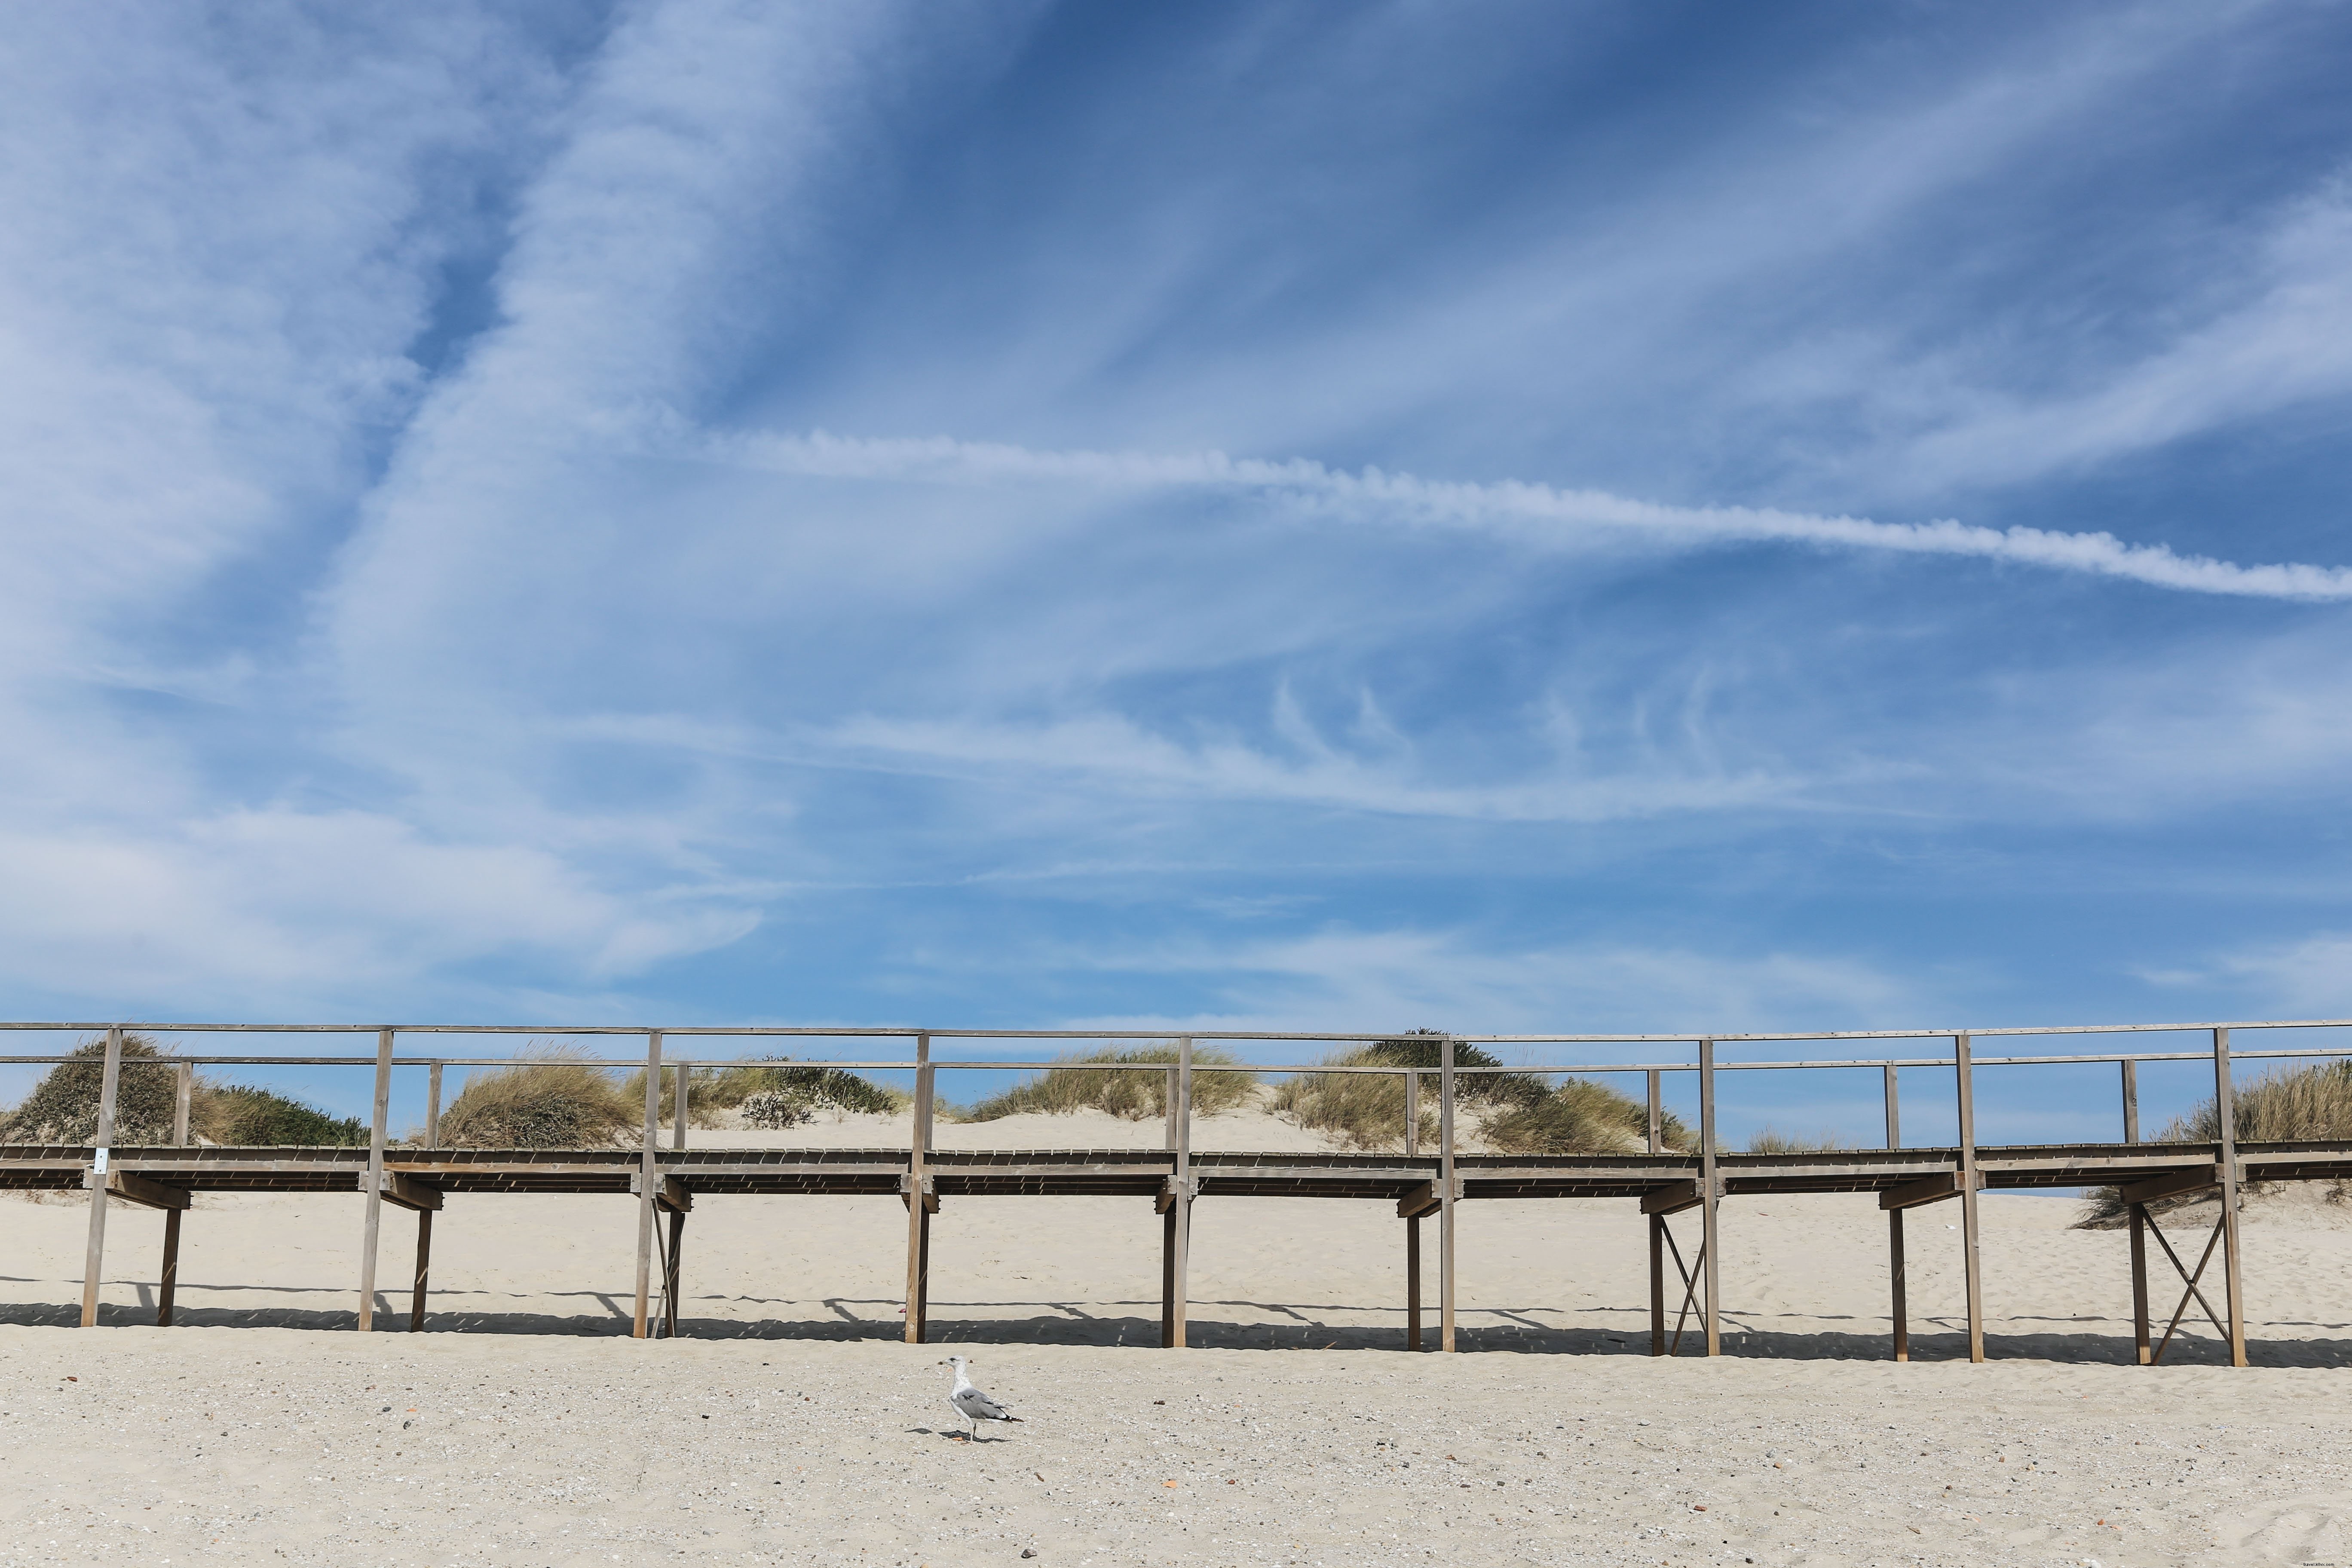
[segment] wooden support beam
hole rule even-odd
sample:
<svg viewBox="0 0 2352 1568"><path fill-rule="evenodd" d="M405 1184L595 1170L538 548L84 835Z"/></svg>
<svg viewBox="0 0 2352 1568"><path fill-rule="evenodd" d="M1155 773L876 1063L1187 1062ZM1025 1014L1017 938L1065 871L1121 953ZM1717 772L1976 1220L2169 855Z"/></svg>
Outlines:
<svg viewBox="0 0 2352 1568"><path fill-rule="evenodd" d="M1648 1218L1650 1303L1651 1316L1651 1353L1654 1358L1666 1355L1664 1275L1665 1217L1653 1213Z"/></svg>
<svg viewBox="0 0 2352 1568"><path fill-rule="evenodd" d="M1166 1348L1186 1348L1188 1338L1189 1247L1191 1210L1197 1188L1190 1173L1193 1040L1187 1037L1179 1039L1172 1123L1176 1135L1173 1149L1172 1207L1170 1214L1164 1310Z"/></svg>
<svg viewBox="0 0 2352 1568"><path fill-rule="evenodd" d="M1878 1205L1883 1211L1895 1212L1961 1196L1963 1188L1960 1172L1952 1171L1934 1173L1882 1190L1878 1195ZM1977 1184L1981 1185L1981 1174Z"/></svg>
<svg viewBox="0 0 2352 1568"><path fill-rule="evenodd" d="M676 1173L663 1173L655 1185L656 1206L664 1213L690 1213L693 1206L693 1193L685 1181ZM633 1173L630 1181L630 1193L641 1195L643 1174Z"/></svg>
<svg viewBox="0 0 2352 1568"><path fill-rule="evenodd" d="M439 1124L442 1105L444 1064L436 1060L430 1065L428 1074L428 1098L425 1133L426 1148L437 1148L439 1144Z"/></svg>
<svg viewBox="0 0 2352 1568"><path fill-rule="evenodd" d="M2212 1034L2221 1187L2225 1309L2231 1365L2240 1367L2249 1366L2244 1317L2239 1209L2239 1172L2235 1143L2233 1083L2228 1027L2216 1027Z"/></svg>
<svg viewBox="0 0 2352 1568"><path fill-rule="evenodd" d="M1697 1206L1705 1201L1705 1188L1700 1181L1686 1179L1663 1184L1643 1194L1640 1200L1641 1213L1653 1216L1664 1216L1680 1213Z"/></svg>
<svg viewBox="0 0 2352 1568"><path fill-rule="evenodd" d="M1703 1237L1699 1266L1705 1269L1704 1318L1705 1353L1709 1357L1720 1356L1718 1214L1721 1191L1717 1171L1717 1145L1715 1043L1711 1038L1700 1041L1701 1134L1701 1204Z"/></svg>
<svg viewBox="0 0 2352 1568"><path fill-rule="evenodd" d="M1409 1352L1423 1350L1421 1220L1418 1215L1407 1215L1405 1237L1407 1346ZM1404 1152L1408 1157L1419 1155L1420 1073L1410 1068L1404 1073L1405 1106Z"/></svg>
<svg viewBox="0 0 2352 1568"><path fill-rule="evenodd" d="M915 1182L920 1180L922 1206L925 1213L934 1215L940 1213L940 1202L936 1186L936 1176L927 1172L919 1178L908 1175L900 1177L898 1194L903 1205L912 1211L912 1194ZM1164 1213L1164 1194L1160 1205Z"/></svg>
<svg viewBox="0 0 2352 1568"><path fill-rule="evenodd" d="M1440 1352L1451 1353L1456 1350L1455 1211L1458 1195L1455 1178L1455 1121L1454 1042L1450 1033L1441 1037L1440 1106L1439 1249Z"/></svg>
<svg viewBox="0 0 2352 1568"><path fill-rule="evenodd" d="M391 1073L394 1032L389 1029L379 1031L370 1148L363 1188L364 1214L360 1295L355 1328L362 1332L372 1331L382 1209Z"/></svg>
<svg viewBox="0 0 2352 1568"><path fill-rule="evenodd" d="M1961 1167L1960 1176L1966 1303L1970 1363L1985 1361L1979 1199L1979 1178L1977 1166L1970 1036L1961 1034L1955 1036L1955 1057Z"/></svg>
<svg viewBox="0 0 2352 1568"><path fill-rule="evenodd" d="M908 1171L902 1190L908 1215L904 1334L906 1343L923 1343L927 1328L928 1255L931 1216L937 1210L937 1195L927 1165L935 1101L935 1068L930 1061L930 1037L926 1033L918 1035L915 1098L911 1127Z"/></svg>
<svg viewBox="0 0 2352 1568"><path fill-rule="evenodd" d="M2136 1360L2140 1366L2152 1364L2152 1343L2146 1239L2147 1215L2143 1205L2134 1203L2128 1208L2129 1249L2134 1310Z"/></svg>
<svg viewBox="0 0 2352 1568"><path fill-rule="evenodd" d="M669 1217L668 1245L666 1262L664 1293L664 1313L665 1333L671 1339L677 1338L682 1264L682 1247L687 1211L681 1207L668 1210Z"/></svg>
<svg viewBox="0 0 2352 1568"><path fill-rule="evenodd" d="M417 1208L417 1226L414 1277L409 1331L415 1332L423 1331L426 1309L434 1209L427 1207Z"/></svg>
<svg viewBox="0 0 2352 1568"><path fill-rule="evenodd" d="M682 1151L688 1147L688 1105L690 1094L688 1065L684 1063L675 1066L673 1079L673 1149Z"/></svg>
<svg viewBox="0 0 2352 1568"><path fill-rule="evenodd" d="M177 1273L183 1208L175 1205L165 1209L162 1262L157 1296L157 1326L171 1326L174 1315Z"/></svg>
<svg viewBox="0 0 2352 1568"><path fill-rule="evenodd" d="M1891 1307L1894 1359L1900 1363L1909 1361L1907 1307L1907 1288L1904 1211L1898 1207L1888 1212L1890 1259Z"/></svg>
<svg viewBox="0 0 2352 1568"><path fill-rule="evenodd" d="M91 1168L85 1179L90 1194L81 1321L81 1327L96 1326L98 1314L109 1193L103 1181L110 1157L123 1040L122 1027L118 1025L108 1029Z"/></svg>
<svg viewBox="0 0 2352 1568"><path fill-rule="evenodd" d="M416 1212L439 1211L444 1205L444 1193L440 1188L405 1173L388 1170L381 1173L379 1190L383 1200L402 1208Z"/></svg>
<svg viewBox="0 0 2352 1568"><path fill-rule="evenodd" d="M106 1176L105 1185L110 1194L146 1207L173 1211L184 1210L190 1206L191 1194L186 1188L158 1182L131 1172L113 1170Z"/></svg>
<svg viewBox="0 0 2352 1568"><path fill-rule="evenodd" d="M2137 1061L2126 1057L2120 1064L2121 1076L2124 1140L2127 1144L2139 1142L2138 1101L2137 1081Z"/></svg>
<svg viewBox="0 0 2352 1568"><path fill-rule="evenodd" d="M635 1185L640 1214L632 1337L648 1338L658 1174L657 1157L662 1033L657 1030L648 1032L646 1067L639 1179Z"/></svg>
<svg viewBox="0 0 2352 1568"><path fill-rule="evenodd" d="M1439 1211L1444 1202L1438 1181L1418 1183L1397 1200L1397 1213L1400 1218L1416 1220Z"/></svg>
<svg viewBox="0 0 2352 1568"><path fill-rule="evenodd" d="M174 1121L173 1142L176 1146L186 1146L190 1142L194 1073L192 1063L182 1062L175 1065Z"/></svg>
<svg viewBox="0 0 2352 1568"><path fill-rule="evenodd" d="M2216 1163L2200 1164L2192 1168L2166 1172L2118 1187L2118 1197L2126 1205L2138 1206L2221 1184L2223 1180L2221 1166Z"/></svg>

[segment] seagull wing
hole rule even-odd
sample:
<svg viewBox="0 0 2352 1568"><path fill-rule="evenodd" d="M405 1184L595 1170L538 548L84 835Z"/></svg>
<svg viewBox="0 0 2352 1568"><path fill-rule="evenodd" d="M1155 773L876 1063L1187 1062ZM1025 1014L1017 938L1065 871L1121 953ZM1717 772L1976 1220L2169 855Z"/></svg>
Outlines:
<svg viewBox="0 0 2352 1568"><path fill-rule="evenodd" d="M951 1397L951 1403L957 1409L968 1416L978 1419L1002 1421L1017 1419L988 1394L976 1387L968 1386L957 1391Z"/></svg>

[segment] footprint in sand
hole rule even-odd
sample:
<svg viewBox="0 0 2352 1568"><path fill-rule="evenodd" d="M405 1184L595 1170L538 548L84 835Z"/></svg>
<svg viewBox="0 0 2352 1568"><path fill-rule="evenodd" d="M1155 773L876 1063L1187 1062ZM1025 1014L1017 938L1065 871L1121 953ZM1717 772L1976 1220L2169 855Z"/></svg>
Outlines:
<svg viewBox="0 0 2352 1568"><path fill-rule="evenodd" d="M2272 1501L2232 1512L2217 1523L2218 1562L2250 1563L2310 1565L2314 1568L2352 1568L2352 1557L2347 1557L2346 1539L2352 1531L2352 1502L2332 1499L2301 1498Z"/></svg>

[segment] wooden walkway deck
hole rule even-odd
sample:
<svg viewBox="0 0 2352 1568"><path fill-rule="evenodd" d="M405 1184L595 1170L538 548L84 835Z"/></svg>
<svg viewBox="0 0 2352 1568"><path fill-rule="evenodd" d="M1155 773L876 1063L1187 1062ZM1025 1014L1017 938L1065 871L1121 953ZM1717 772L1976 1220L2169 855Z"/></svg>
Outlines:
<svg viewBox="0 0 2352 1568"><path fill-rule="evenodd" d="M898 1195L907 1210L907 1339L925 1338L930 1226L944 1202L971 1197L1110 1195L1150 1199L1162 1219L1162 1343L1184 1345L1191 1208L1199 1198L1328 1198L1392 1205L1404 1230L1408 1349L1423 1349L1421 1222L1438 1221L1437 1349L1454 1350L1454 1218L1461 1203L1492 1199L1632 1201L1648 1219L1653 1354L1680 1354L1686 1334L1705 1355L1720 1354L1718 1244L1722 1198L1748 1194L1874 1193L1887 1216L1893 1356L1908 1359L1904 1215L1915 1207L1952 1200L1960 1207L1970 1359L1985 1357L1977 1195L1984 1190L2116 1186L2128 1212L2137 1359L2158 1363L2194 1304L2227 1344L2232 1364L2247 1364L2237 1198L2242 1184L2352 1180L2352 1141L2290 1143L2234 1141L2229 1026L2212 1026L2210 1057L2224 1136L2219 1142L2150 1143L2137 1140L2136 1064L2187 1053L2000 1058L2005 1062L2120 1062L2125 1142L2107 1143L1987 1146L1975 1143L1970 1037L1958 1035L1949 1059L1715 1064L1715 1041L1702 1038L1696 1064L1539 1069L1647 1073L1650 1150L1646 1153L1512 1155L1460 1152L1454 1135L1457 1078L1449 1038L1438 1068L1344 1068L1403 1075L1407 1104L1403 1152L1195 1152L1191 1147L1192 1040L1180 1040L1177 1063L1129 1068L1168 1074L1166 1149L939 1151L929 1148L936 1070L944 1066L1051 1065L931 1062L929 1033L917 1033L914 1062L842 1064L915 1070L911 1146L893 1149L688 1149L686 1065L661 1058L661 1032L648 1031L644 1136L637 1149L500 1150L401 1146L387 1139L388 1089L395 1065L431 1068L427 1144L439 1110L442 1058L394 1058L394 1030L378 1030L373 1136L367 1148L231 1148L187 1142L190 1072L206 1058L169 1058L181 1084L178 1143L111 1146L124 1026L109 1029L97 1142L90 1145L0 1145L0 1188L91 1192L82 1324L95 1325L108 1204L124 1200L166 1213L157 1321L172 1322L181 1218L194 1193L351 1192L366 1199L357 1327L373 1328L382 1211L388 1205L417 1215L410 1330L422 1329L428 1293L432 1218L452 1196L490 1193L634 1194L640 1213L635 1334L675 1334L686 1222L698 1194ZM1718 1069L1879 1067L1885 1076L1886 1148L1769 1153L1720 1152L1714 1125ZM1960 1142L1951 1147L1902 1147L1895 1087L1897 1067L1954 1068ZM2192 1267L2148 1205L2209 1191L2221 1196L2220 1213ZM1661 1073L1696 1071L1700 1110L1696 1150L1667 1149L1662 1136ZM2158 1332L2149 1279L2151 1242L2182 1288ZM1422 1080L1436 1089L1437 1148L1419 1148ZM673 1073L675 1124L666 1149L657 1116L664 1075ZM1686 1258L1669 1218L1697 1210L1698 1247ZM2263 1054L2343 1057L2351 1046ZM2206 1289L2218 1254L2221 1305ZM364 1058L304 1058L365 1067Z"/></svg>

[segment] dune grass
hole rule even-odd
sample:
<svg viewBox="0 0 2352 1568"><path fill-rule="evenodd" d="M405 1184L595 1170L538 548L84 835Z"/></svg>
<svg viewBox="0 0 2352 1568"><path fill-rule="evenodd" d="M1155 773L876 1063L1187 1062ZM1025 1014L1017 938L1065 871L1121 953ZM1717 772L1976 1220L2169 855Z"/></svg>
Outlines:
<svg viewBox="0 0 2352 1568"><path fill-rule="evenodd" d="M2352 1061L2338 1060L2278 1071L2233 1088L2233 1136L2240 1142L2352 1140ZM2161 1128L2148 1142L2211 1142L2220 1137L2219 1100L2210 1097ZM2110 1228L2126 1222L2127 1213L2116 1186L2103 1186L2086 1192L2086 1209L2078 1225L2090 1228ZM2185 1194L2147 1205L2159 1213L2210 1198L2210 1193ZM2279 1184L2245 1184L2241 1192L2250 1197L2264 1196L2278 1189ZM2349 1197L2345 1182L2329 1183L2325 1194L2329 1202L2343 1203Z"/></svg>
<svg viewBox="0 0 2352 1568"><path fill-rule="evenodd" d="M1595 1081L1570 1078L1554 1087L1539 1075L1506 1071L1456 1073L1456 1102L1475 1115L1478 1140L1505 1152L1621 1152L1646 1148L1646 1106ZM1403 1074L1308 1073L1293 1078L1276 1089L1272 1108L1303 1127L1324 1132L1349 1149L1394 1150L1404 1142L1406 1081ZM1324 1065L1422 1068L1419 1139L1433 1148L1438 1128L1436 1103L1444 1036L1418 1031L1332 1055ZM1454 1058L1457 1068L1502 1068L1503 1060L1475 1046L1456 1041ZM1688 1136L1679 1121L1667 1114L1662 1124L1669 1147L1682 1147Z"/></svg>
<svg viewBox="0 0 2352 1568"><path fill-rule="evenodd" d="M1144 1120L1167 1115L1167 1073L1118 1068L1100 1064L1176 1064L1179 1047L1172 1044L1107 1048L1060 1058L1055 1066L1008 1089L953 1112L956 1121L986 1121L1019 1114L1066 1114L1091 1108L1128 1120ZM1192 1097L1195 1114L1212 1115L1246 1103L1257 1080L1231 1052L1214 1047L1196 1047L1192 1052Z"/></svg>
<svg viewBox="0 0 2352 1568"><path fill-rule="evenodd" d="M1850 1149L1855 1146L1830 1132L1810 1135L1783 1133L1769 1124L1751 1136L1747 1146L1748 1153L1781 1154L1830 1152Z"/></svg>
<svg viewBox="0 0 2352 1568"><path fill-rule="evenodd" d="M907 1092L878 1085L851 1070L795 1062L783 1055L736 1065L688 1068L688 1111L690 1127L717 1127L725 1112L742 1110L755 1097L771 1114L769 1121L752 1121L751 1125L789 1125L806 1121L819 1110L831 1109L857 1113L891 1115L904 1109L912 1099ZM661 1074L658 1117L665 1127L675 1121L676 1069L665 1068ZM646 1072L639 1067L621 1080L620 1089L641 1124ZM797 1113L778 1121L772 1107L797 1107Z"/></svg>
<svg viewBox="0 0 2352 1568"><path fill-rule="evenodd" d="M635 1141L643 1127L642 1089L633 1100L614 1068L596 1063L576 1047L535 1045L519 1053L515 1066L472 1072L455 1101L443 1111L438 1129L440 1145L454 1148L592 1148Z"/></svg>

